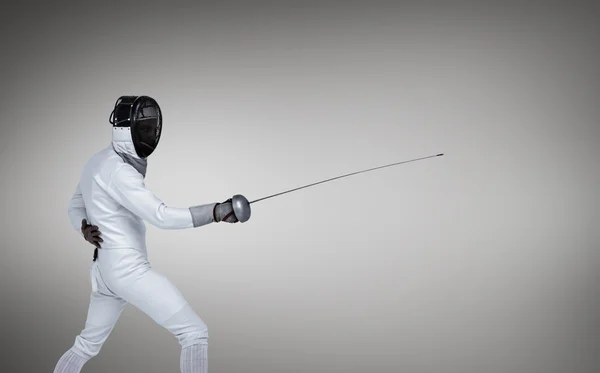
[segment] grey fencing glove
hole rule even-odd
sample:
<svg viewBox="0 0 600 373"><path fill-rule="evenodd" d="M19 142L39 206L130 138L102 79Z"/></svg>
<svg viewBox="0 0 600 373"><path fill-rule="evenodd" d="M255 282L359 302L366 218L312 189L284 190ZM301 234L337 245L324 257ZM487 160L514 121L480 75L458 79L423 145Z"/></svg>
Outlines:
<svg viewBox="0 0 600 373"><path fill-rule="evenodd" d="M224 221L230 223L237 223L238 220L234 213L232 204L232 200L231 198L223 202L216 204L213 210L213 217L215 222Z"/></svg>

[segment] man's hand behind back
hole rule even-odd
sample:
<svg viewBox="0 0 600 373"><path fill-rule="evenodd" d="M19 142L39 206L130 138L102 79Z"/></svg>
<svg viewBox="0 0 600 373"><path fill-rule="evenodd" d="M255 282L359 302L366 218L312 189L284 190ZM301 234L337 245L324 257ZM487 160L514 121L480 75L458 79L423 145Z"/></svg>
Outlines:
<svg viewBox="0 0 600 373"><path fill-rule="evenodd" d="M87 224L87 220L83 218L82 223L81 230L86 241L87 241L93 245L97 248L101 248L100 242L103 242L103 239L100 237L101 233L96 225L91 225Z"/></svg>

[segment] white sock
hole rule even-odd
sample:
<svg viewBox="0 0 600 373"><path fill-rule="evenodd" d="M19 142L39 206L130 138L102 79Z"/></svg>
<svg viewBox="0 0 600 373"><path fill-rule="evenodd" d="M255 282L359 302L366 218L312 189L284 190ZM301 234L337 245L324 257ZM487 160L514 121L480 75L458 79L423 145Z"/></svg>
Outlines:
<svg viewBox="0 0 600 373"><path fill-rule="evenodd" d="M83 366L87 361L87 360L74 353L72 350L67 350L69 351L65 352L59 360L55 368L54 373L80 373Z"/></svg>
<svg viewBox="0 0 600 373"><path fill-rule="evenodd" d="M207 352L208 344L195 344L182 349L181 354L180 365L181 373L208 373L208 361Z"/></svg>

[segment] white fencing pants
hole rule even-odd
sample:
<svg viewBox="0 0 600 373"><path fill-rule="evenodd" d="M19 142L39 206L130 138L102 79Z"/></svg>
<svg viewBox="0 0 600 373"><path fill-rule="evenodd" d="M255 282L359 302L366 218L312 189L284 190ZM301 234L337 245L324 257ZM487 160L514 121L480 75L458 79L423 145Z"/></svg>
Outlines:
<svg viewBox="0 0 600 373"><path fill-rule="evenodd" d="M168 330L176 337L182 348L181 359L181 372L186 373L207 373L207 356L208 334L207 327L200 317L196 314L180 292L165 276L153 270L148 262L145 251L130 249L101 249L98 259L92 264L90 271L92 290L85 327L75 339L75 342L68 353L76 355L86 361L97 355L117 322L126 304L130 303L153 319L154 321Z"/></svg>

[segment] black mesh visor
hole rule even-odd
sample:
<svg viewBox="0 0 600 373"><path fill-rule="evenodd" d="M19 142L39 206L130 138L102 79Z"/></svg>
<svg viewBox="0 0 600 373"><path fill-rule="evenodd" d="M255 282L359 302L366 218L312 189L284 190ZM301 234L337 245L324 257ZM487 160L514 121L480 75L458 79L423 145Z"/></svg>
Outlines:
<svg viewBox="0 0 600 373"><path fill-rule="evenodd" d="M131 110L131 131L133 143L138 156L145 158L154 152L159 142L162 128L162 114L159 106L155 100L149 97L142 96L136 99Z"/></svg>

